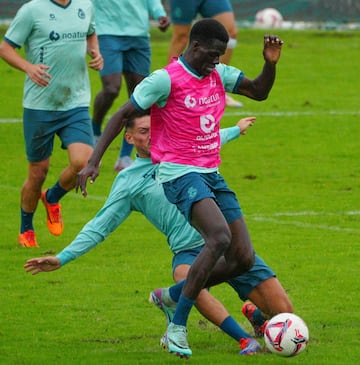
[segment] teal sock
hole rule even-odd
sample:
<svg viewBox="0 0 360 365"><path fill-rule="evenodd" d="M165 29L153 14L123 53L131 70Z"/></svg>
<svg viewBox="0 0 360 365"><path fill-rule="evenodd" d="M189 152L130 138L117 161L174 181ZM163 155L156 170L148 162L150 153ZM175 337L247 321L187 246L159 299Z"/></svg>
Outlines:
<svg viewBox="0 0 360 365"><path fill-rule="evenodd" d="M60 186L59 182L55 182L57 183L47 191L46 196L46 201L51 204L56 203L68 192Z"/></svg>
<svg viewBox="0 0 360 365"><path fill-rule="evenodd" d="M99 123L97 123L93 121L92 124L93 131L94 135L99 136L101 135L101 124Z"/></svg>
<svg viewBox="0 0 360 365"><path fill-rule="evenodd" d="M121 150L119 155L120 159L122 157L128 156L131 157L132 149L133 149L133 145L128 143L125 139L126 138L123 138L122 143Z"/></svg>
<svg viewBox="0 0 360 365"><path fill-rule="evenodd" d="M179 298L181 294L181 292L185 282L185 280L184 280L175 284L169 288L169 293L170 297L174 302L178 302Z"/></svg>
<svg viewBox="0 0 360 365"><path fill-rule="evenodd" d="M253 312L252 317L253 323L258 326L260 326L264 324L267 319L262 315L262 313L259 308L255 308L257 309Z"/></svg>
<svg viewBox="0 0 360 365"><path fill-rule="evenodd" d="M177 325L187 326L186 325L187 321L191 310L195 302L195 300L190 299L182 295L180 295L176 308L175 314L172 322Z"/></svg>
<svg viewBox="0 0 360 365"><path fill-rule="evenodd" d="M26 231L30 230L34 230L33 224L33 220L34 212L25 212L21 207L21 222L20 233L24 233Z"/></svg>
<svg viewBox="0 0 360 365"><path fill-rule="evenodd" d="M236 322L232 316L229 316L224 320L220 326L220 329L238 342L239 342L241 338L252 338L252 336L242 329L240 325Z"/></svg>

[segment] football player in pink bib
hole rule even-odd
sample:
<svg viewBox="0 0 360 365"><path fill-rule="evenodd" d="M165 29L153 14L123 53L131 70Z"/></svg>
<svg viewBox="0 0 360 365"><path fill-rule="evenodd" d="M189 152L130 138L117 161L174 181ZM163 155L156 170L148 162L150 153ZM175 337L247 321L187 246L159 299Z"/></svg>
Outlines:
<svg viewBox="0 0 360 365"><path fill-rule="evenodd" d="M175 204L191 225L199 231L206 243L191 267L187 279L169 288L155 290L164 308L172 302L177 303L175 315L169 325L163 342L170 352L182 357L190 357L192 352L188 344L186 327L188 316L201 289L218 284L249 270L254 262L254 251L238 200L218 171L220 160L220 121L225 108L225 93L230 92L243 95L258 101L266 99L274 83L277 63L279 59L283 42L279 37L271 35L264 36L263 56L265 61L261 73L253 80L248 79L240 69L219 63L220 56L224 54L228 40L228 33L221 23L213 19L203 19L194 24L190 33L189 45L184 54L162 69L155 71L138 84L130 98L110 119L87 165L78 175L77 186L86 197L86 181L90 176L90 183L94 182L99 172L99 164L102 156L108 146L121 131L127 120L150 111L151 121L151 157L154 163L159 163L157 179L163 186L166 197L171 203Z"/></svg>

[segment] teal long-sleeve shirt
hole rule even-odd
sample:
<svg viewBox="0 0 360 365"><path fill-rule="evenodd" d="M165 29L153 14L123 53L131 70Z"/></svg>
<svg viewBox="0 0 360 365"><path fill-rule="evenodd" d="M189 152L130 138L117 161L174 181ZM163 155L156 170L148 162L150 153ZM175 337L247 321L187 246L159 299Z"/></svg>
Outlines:
<svg viewBox="0 0 360 365"><path fill-rule="evenodd" d="M186 220L174 204L170 203L165 196L161 185L157 182L155 177L158 165L153 165L150 158L136 158L133 164L119 173L115 179L107 200L95 217L86 224L71 244L66 247L57 255L62 266L89 251L103 241L134 211L140 212L160 231L166 236L169 247L174 254L186 249L194 248L204 244L203 238ZM236 126L230 128L220 129L222 145L240 136L240 128Z"/></svg>

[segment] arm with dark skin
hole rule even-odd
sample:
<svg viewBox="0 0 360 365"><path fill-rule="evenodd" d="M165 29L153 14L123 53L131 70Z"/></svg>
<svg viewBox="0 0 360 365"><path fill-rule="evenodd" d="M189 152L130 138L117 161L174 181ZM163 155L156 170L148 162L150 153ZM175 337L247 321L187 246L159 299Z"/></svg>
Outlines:
<svg viewBox="0 0 360 365"><path fill-rule="evenodd" d="M80 187L81 194L85 197L87 196L86 185L87 180L90 176L90 183L92 184L96 179L99 174L99 165L102 157L108 147L111 143L122 130L128 120L145 114L145 112L139 112L135 107L131 101L127 101L110 119L101 137L98 142L94 151L87 165L79 173L77 177L76 188L76 193Z"/></svg>
<svg viewBox="0 0 360 365"><path fill-rule="evenodd" d="M255 79L251 80L245 77L242 80L239 85L236 93L243 95L255 100L260 101L265 100L268 96L271 89L274 83L276 74L276 64L280 58L281 50L282 46L284 42L277 36L271 35L264 35L264 42L263 55L265 62L262 71Z"/></svg>

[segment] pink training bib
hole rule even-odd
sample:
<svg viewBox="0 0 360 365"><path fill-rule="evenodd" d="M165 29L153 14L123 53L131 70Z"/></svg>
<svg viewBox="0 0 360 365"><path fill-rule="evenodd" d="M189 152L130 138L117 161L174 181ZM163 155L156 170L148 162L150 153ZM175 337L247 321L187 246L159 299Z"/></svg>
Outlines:
<svg viewBox="0 0 360 365"><path fill-rule="evenodd" d="M171 79L171 90L166 105L162 107L153 104L151 111L151 155L153 163L168 162L210 168L217 167L220 163L220 121L225 108L225 91L219 73L215 70L208 76L198 79L185 70L183 66L176 61L165 67Z"/></svg>

